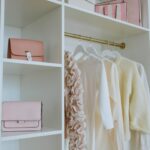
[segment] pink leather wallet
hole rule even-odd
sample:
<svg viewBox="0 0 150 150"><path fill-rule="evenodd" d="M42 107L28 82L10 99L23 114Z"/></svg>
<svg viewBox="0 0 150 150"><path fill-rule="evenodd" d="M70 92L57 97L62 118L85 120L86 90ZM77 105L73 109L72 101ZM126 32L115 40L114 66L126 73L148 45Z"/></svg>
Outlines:
<svg viewBox="0 0 150 150"><path fill-rule="evenodd" d="M41 130L42 114L42 103L40 102L34 102L17 101L13 102L4 102L2 105L2 131L34 131Z"/></svg>

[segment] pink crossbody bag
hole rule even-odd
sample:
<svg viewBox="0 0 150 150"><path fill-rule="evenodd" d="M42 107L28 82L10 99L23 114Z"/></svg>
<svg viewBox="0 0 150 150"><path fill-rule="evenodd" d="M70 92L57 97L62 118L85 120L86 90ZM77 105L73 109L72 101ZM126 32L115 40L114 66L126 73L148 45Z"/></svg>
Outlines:
<svg viewBox="0 0 150 150"><path fill-rule="evenodd" d="M4 102L2 105L2 131L36 131L41 130L42 114L42 103L40 102L25 102L18 101L14 102Z"/></svg>
<svg viewBox="0 0 150 150"><path fill-rule="evenodd" d="M43 62L44 60L44 46L42 41L33 40L23 39L10 38L8 44L8 58L15 59L23 60L34 61L39 61Z"/></svg>

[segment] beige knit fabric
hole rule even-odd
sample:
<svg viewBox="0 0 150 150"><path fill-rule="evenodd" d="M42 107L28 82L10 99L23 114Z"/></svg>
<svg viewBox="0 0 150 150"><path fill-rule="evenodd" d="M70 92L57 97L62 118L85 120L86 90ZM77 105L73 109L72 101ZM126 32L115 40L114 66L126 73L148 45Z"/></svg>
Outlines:
<svg viewBox="0 0 150 150"><path fill-rule="evenodd" d="M86 144L86 121L83 104L83 92L82 85L80 77L80 71L77 66L70 53L66 51L65 56L65 135L68 140L69 138L69 150L85 150L87 149Z"/></svg>

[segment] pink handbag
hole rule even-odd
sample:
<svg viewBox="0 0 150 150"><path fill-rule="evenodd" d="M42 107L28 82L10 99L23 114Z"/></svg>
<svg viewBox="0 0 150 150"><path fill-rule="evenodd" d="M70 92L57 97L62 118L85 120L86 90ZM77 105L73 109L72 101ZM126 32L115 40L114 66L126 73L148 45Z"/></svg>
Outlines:
<svg viewBox="0 0 150 150"><path fill-rule="evenodd" d="M8 48L8 58L24 60L28 60L32 61L30 60L37 61L44 61L44 49L43 42L39 41L32 40L20 39L11 38L9 39Z"/></svg>
<svg viewBox="0 0 150 150"><path fill-rule="evenodd" d="M26 102L17 101L13 102L4 102L2 105L2 131L36 131L41 130L42 114L42 103L40 102Z"/></svg>

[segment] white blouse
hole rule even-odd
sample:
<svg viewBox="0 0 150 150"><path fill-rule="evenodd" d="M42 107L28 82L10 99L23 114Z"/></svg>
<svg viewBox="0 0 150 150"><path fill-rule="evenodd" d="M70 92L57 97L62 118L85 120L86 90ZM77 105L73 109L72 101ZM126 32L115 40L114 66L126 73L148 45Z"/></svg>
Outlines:
<svg viewBox="0 0 150 150"><path fill-rule="evenodd" d="M113 118L111 110L110 99L108 84L107 79L106 71L103 62L93 57L89 56L86 60L84 60L77 62L79 68L81 72L81 79L83 83L83 88L84 90L83 95L84 109L87 120L87 146L88 150L97 150L98 144L101 148L100 142L102 141L98 141L97 134L101 126L96 125L98 118L100 119L104 130L113 128Z"/></svg>
<svg viewBox="0 0 150 150"><path fill-rule="evenodd" d="M97 124L96 122L97 127L98 131L97 129L96 135L97 143L100 143L95 146L97 146L96 150L124 150L124 130L123 126L122 109L120 93L119 82L117 67L114 63L112 63L109 61L105 60L104 62L106 70L108 84L110 97L111 109L113 120L114 125L114 129L109 130L105 130L102 125L101 121L97 116Z"/></svg>

